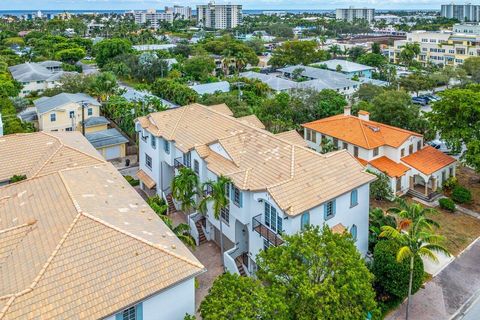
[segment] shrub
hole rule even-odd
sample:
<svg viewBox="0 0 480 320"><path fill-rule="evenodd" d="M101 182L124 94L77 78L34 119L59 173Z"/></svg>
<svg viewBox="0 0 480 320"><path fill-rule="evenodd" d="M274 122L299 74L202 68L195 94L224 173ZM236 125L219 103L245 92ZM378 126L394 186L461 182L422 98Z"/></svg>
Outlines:
<svg viewBox="0 0 480 320"><path fill-rule="evenodd" d="M472 201L472 197L471 192L467 189L463 187L459 186L458 186L453 189L453 191L451 197L455 202L463 204L464 203L469 203Z"/></svg>
<svg viewBox="0 0 480 320"><path fill-rule="evenodd" d="M15 175L10 178L10 183L13 183L27 179L27 176L25 175Z"/></svg>
<svg viewBox="0 0 480 320"><path fill-rule="evenodd" d="M443 191L448 192L449 192L454 189L454 188L458 186L458 179L455 177L451 177L444 181L442 187Z"/></svg>
<svg viewBox="0 0 480 320"><path fill-rule="evenodd" d="M163 199L157 195L148 198L147 201L147 202L152 209L158 214L156 215L165 215L168 207Z"/></svg>
<svg viewBox="0 0 480 320"><path fill-rule="evenodd" d="M453 212L455 211L455 206L456 208L454 201L453 201L449 198L441 198L440 200L439 198L439 203L440 207L446 210Z"/></svg>
<svg viewBox="0 0 480 320"><path fill-rule="evenodd" d="M130 185L133 186L138 186L140 183L140 181L135 179L131 176L127 175L126 177L125 175L125 178Z"/></svg>
<svg viewBox="0 0 480 320"><path fill-rule="evenodd" d="M370 186L370 197L372 197L377 200L388 200L390 201L394 199L394 196L392 190L390 186L390 181L387 175L369 170L367 168L367 172L376 175L378 179L371 183Z"/></svg>
<svg viewBox="0 0 480 320"><path fill-rule="evenodd" d="M376 285L385 291L389 295L402 299L408 295L410 261L407 259L401 262L397 262L396 257L400 245L396 242L392 240L384 240L378 242L374 250L374 256L373 260L372 271L375 276ZM423 262L419 256L416 256L414 260L414 267L412 289L412 294L419 290L423 282L424 274L424 269Z"/></svg>

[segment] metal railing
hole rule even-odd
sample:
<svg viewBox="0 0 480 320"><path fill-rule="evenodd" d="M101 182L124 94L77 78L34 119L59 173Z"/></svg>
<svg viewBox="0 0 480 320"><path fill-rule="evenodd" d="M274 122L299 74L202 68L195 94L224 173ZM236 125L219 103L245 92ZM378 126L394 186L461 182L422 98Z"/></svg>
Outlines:
<svg viewBox="0 0 480 320"><path fill-rule="evenodd" d="M261 222L262 217L262 213L252 218L252 229L262 236L265 239L269 241L272 245L277 246L281 245L284 241L281 238L277 233L273 231Z"/></svg>
<svg viewBox="0 0 480 320"><path fill-rule="evenodd" d="M175 169L179 169L186 166L184 165L183 160L180 156L179 158L175 158L174 161L174 167Z"/></svg>

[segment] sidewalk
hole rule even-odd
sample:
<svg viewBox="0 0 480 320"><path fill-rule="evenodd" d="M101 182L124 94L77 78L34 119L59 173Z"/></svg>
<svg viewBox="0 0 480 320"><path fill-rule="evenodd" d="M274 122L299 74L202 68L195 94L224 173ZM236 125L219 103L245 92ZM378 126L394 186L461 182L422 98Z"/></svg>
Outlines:
<svg viewBox="0 0 480 320"><path fill-rule="evenodd" d="M442 270L439 274L426 284L424 289L420 289L412 298L410 310L411 319L430 320L446 320L451 318L480 288L480 240L477 239L473 244L452 262ZM385 318L389 320L403 320L405 316L406 301L400 307Z"/></svg>

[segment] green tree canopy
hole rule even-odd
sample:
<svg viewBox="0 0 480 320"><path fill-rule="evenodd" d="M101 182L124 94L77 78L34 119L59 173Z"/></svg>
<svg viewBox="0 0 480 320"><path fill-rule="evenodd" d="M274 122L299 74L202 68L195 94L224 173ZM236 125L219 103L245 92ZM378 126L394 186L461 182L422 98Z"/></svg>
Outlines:
<svg viewBox="0 0 480 320"><path fill-rule="evenodd" d="M478 83L480 83L480 57L470 57L466 59L462 65L462 67L467 73L467 74L471 76L472 80Z"/></svg>
<svg viewBox="0 0 480 320"><path fill-rule="evenodd" d="M55 56L55 58L61 61L66 63L73 64L85 57L86 53L84 49L80 48L75 48L71 49L65 49L57 52Z"/></svg>
<svg viewBox="0 0 480 320"><path fill-rule="evenodd" d="M275 67L282 67L288 65L298 65L296 64L308 65L313 63L322 61L330 59L330 54L325 51L321 50L317 50L317 43L314 41L287 41L280 46L275 49L269 62L269 64Z"/></svg>
<svg viewBox="0 0 480 320"><path fill-rule="evenodd" d="M209 56L205 55L195 56L191 58L186 60L183 66L183 69L186 75L191 77L196 80L204 80L208 78L215 69L215 63L213 58Z"/></svg>
<svg viewBox="0 0 480 320"><path fill-rule="evenodd" d="M96 61L99 67L102 67L109 62L109 60L119 55L131 52L132 48L131 42L125 39L116 38L109 39L103 40L94 45L93 49L96 57Z"/></svg>

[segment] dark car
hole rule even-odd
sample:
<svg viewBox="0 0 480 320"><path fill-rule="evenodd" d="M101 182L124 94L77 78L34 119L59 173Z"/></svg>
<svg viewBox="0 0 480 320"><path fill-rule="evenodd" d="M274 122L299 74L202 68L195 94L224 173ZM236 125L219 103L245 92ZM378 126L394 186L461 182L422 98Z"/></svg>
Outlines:
<svg viewBox="0 0 480 320"><path fill-rule="evenodd" d="M423 106L428 105L428 100L424 98L418 97L414 97L413 96L412 101L415 104L419 104Z"/></svg>

